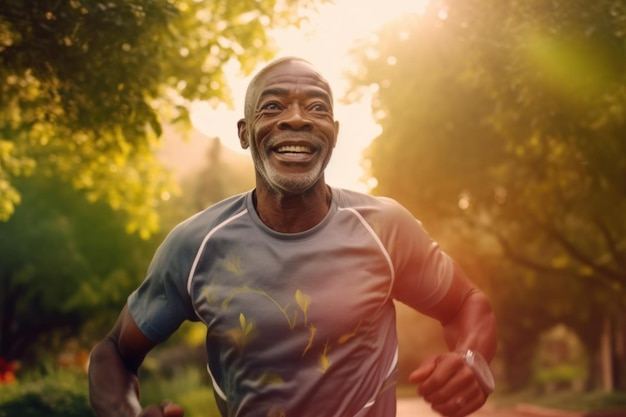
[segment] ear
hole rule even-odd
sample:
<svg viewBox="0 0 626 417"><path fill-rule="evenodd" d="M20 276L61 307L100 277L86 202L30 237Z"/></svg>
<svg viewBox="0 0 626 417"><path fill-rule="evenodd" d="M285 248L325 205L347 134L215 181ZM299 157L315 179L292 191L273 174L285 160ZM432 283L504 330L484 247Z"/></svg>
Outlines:
<svg viewBox="0 0 626 417"><path fill-rule="evenodd" d="M340 125L339 121L335 121L334 123L335 127L335 135L333 145L332 147L334 148L336 145L338 137Z"/></svg>
<svg viewBox="0 0 626 417"><path fill-rule="evenodd" d="M247 126L245 119L240 119L237 123L238 135L242 149L248 149L249 145Z"/></svg>

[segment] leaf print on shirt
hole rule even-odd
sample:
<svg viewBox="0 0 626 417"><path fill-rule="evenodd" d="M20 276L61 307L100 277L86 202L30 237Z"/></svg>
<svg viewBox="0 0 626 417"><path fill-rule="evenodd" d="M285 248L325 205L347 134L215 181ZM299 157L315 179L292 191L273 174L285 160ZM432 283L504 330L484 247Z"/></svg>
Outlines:
<svg viewBox="0 0 626 417"><path fill-rule="evenodd" d="M286 417L286 413L283 409L277 408L273 408L269 410L267 414L267 417Z"/></svg>
<svg viewBox="0 0 626 417"><path fill-rule="evenodd" d="M338 339L338 343L340 344L344 344L345 343L357 335L362 322L362 320L360 320L355 329L351 332L343 335Z"/></svg>
<svg viewBox="0 0 626 417"><path fill-rule="evenodd" d="M247 321L245 315L242 313L240 313L239 320L240 328L231 329L227 332L233 341L240 351L243 351L246 346L256 337L256 330L253 322Z"/></svg>
<svg viewBox="0 0 626 417"><path fill-rule="evenodd" d="M230 303L237 295L249 293L261 295L263 297L269 300L283 315L290 329L293 330L297 324L298 314L298 310L293 309L293 319L290 315L289 309L292 304L288 304L284 307L266 292L263 290L259 290L253 289L247 286L242 286L231 291L229 296L222 302L222 310L226 311L229 307ZM303 295L303 300L310 299L310 297ZM306 306L308 309L308 304Z"/></svg>
<svg viewBox="0 0 626 417"><path fill-rule="evenodd" d="M254 289L247 286L242 286L231 291L228 297L223 300L221 307L223 311L228 310L232 300L239 295L244 294L257 294L267 299L281 312L285 319L290 330L294 330L298 324L299 311L290 304L283 306L276 300L263 290ZM300 311L302 311L303 319L302 326L306 328L309 332L309 340L302 353L303 358L313 347L317 330L316 326L308 322L308 311L311 304L311 297L300 290L296 290L294 297ZM242 312L240 315L241 328L231 329L228 333L242 351L249 339L244 339L249 336L252 328L248 329L248 325L253 325L245 322L245 317ZM321 360L323 373L331 362L326 358L326 352L329 348L327 343ZM257 336L255 331L254 336Z"/></svg>
<svg viewBox="0 0 626 417"><path fill-rule="evenodd" d="M306 327L308 321L307 316L308 309L311 303L311 297L304 293L299 290L297 290L295 294L295 298L298 305L303 312L304 314L304 324Z"/></svg>
<svg viewBox="0 0 626 417"><path fill-rule="evenodd" d="M319 370L323 375L331 365L331 363L330 359L328 357L328 340L324 346L324 350L320 356L319 360L320 366Z"/></svg>
<svg viewBox="0 0 626 417"><path fill-rule="evenodd" d="M310 332L310 335L308 343L305 348L302 354L303 358L309 350L310 350L313 345L313 343L317 329L313 324L309 324L308 328Z"/></svg>
<svg viewBox="0 0 626 417"><path fill-rule="evenodd" d="M241 258L237 255L229 255L225 261L225 269L239 277L243 277L243 272L241 266Z"/></svg>
<svg viewBox="0 0 626 417"><path fill-rule="evenodd" d="M213 304L217 303L218 299L218 295L219 293L215 285L211 284L207 285L202 288L202 296L208 304Z"/></svg>
<svg viewBox="0 0 626 417"><path fill-rule="evenodd" d="M268 373L266 372L256 379L256 381L265 386L272 385L277 385L282 384L285 382L283 378L283 377L278 374L274 373Z"/></svg>

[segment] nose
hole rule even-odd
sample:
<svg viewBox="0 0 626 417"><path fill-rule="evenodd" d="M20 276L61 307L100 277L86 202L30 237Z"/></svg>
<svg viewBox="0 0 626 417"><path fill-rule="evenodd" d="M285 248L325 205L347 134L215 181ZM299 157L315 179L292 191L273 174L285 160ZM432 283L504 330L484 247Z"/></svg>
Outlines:
<svg viewBox="0 0 626 417"><path fill-rule="evenodd" d="M307 115L305 111L298 105L292 105L282 113L282 118L279 122L278 126L280 129L303 130L308 130L312 129L312 123L310 119Z"/></svg>

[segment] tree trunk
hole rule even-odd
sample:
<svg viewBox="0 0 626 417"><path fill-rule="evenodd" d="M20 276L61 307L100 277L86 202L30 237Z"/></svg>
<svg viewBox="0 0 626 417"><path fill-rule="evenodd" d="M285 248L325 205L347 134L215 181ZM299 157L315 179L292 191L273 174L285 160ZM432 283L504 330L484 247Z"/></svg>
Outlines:
<svg viewBox="0 0 626 417"><path fill-rule="evenodd" d="M613 344L613 354L614 388L621 391L626 391L626 312L618 312L615 316Z"/></svg>
<svg viewBox="0 0 626 417"><path fill-rule="evenodd" d="M617 390L626 390L626 350L626 314L623 312L619 312L613 315L605 317L603 324L603 330L600 345L600 386L603 391L610 392Z"/></svg>
<svg viewBox="0 0 626 417"><path fill-rule="evenodd" d="M602 324L603 328L600 345L600 366L601 370L600 375L600 386L603 391L612 392L614 388L612 375L613 365L611 319L606 315Z"/></svg>

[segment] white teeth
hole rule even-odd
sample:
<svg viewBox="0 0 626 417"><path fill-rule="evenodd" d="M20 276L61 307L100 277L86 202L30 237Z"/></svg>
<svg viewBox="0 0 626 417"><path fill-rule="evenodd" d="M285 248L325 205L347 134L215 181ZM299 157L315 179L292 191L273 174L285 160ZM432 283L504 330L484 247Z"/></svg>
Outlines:
<svg viewBox="0 0 626 417"><path fill-rule="evenodd" d="M311 148L306 146L296 145L285 145L287 146L282 146L277 149L277 152L282 153L311 153Z"/></svg>

